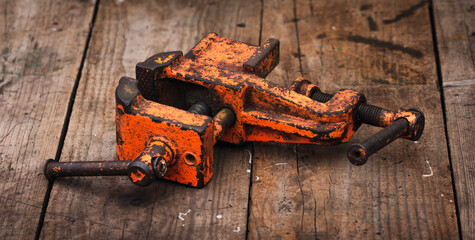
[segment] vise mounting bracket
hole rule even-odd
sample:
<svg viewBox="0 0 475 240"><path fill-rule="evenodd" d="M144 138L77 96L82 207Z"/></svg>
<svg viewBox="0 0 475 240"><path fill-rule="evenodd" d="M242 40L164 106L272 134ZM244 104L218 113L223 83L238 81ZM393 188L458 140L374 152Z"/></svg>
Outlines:
<svg viewBox="0 0 475 240"><path fill-rule="evenodd" d="M213 162L214 144L219 141L237 144L249 141L296 143L331 145L347 142L362 123L384 128L363 143L350 146L347 153L349 161L356 165L364 164L369 156L399 137L406 138L414 141L419 139L424 129L424 114L416 109L393 111L367 104L363 94L350 90L341 90L332 95L321 92L318 86L303 78L298 78L288 90L264 79L279 63L279 40L269 39L260 47L220 37L211 32L185 55L178 51L157 54L136 65L136 79L125 77L120 79L116 94L117 161L93 162L57 162L51 159L47 161L44 170L48 178L72 176L127 175L133 183L144 186L150 184L154 179L161 178L196 187L206 186L213 174Z"/></svg>

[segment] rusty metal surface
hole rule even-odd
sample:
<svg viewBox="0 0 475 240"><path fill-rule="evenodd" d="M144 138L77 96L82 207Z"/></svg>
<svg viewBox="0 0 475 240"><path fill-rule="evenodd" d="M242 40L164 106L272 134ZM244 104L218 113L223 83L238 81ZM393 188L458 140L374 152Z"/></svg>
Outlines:
<svg viewBox="0 0 475 240"><path fill-rule="evenodd" d="M128 165L128 175L130 179L133 183L138 185L145 186L149 185L154 179L161 177L167 173L163 173L164 170L167 171L167 168L164 169L159 167L160 162L165 162L166 165L173 164L174 160L174 153L170 147L165 143L158 138L152 138L146 143L146 147L134 158L136 159Z"/></svg>
<svg viewBox="0 0 475 240"><path fill-rule="evenodd" d="M116 91L116 102L117 158L121 161L132 161L125 172L136 185L148 185L153 179L161 178L196 187L204 187L213 175L213 148L217 140L235 144L250 141L298 143L329 145L347 142L363 123L386 128L361 144L352 146L348 151L349 160L356 165L364 164L369 156L399 137L416 140L421 136L424 126L424 114L416 109L393 111L367 104L363 94L350 90L341 90L333 95L322 93L317 85L304 78L297 78L289 90L264 80L279 62L279 41L271 38L260 47L220 37L216 34L210 33L185 55L178 51L157 54L136 65L136 79L122 77ZM56 175L66 176L67 172Z"/></svg>
<svg viewBox="0 0 475 240"><path fill-rule="evenodd" d="M348 158L353 164L358 165L363 165L367 160L369 156L373 154L405 133L410 123L404 118L399 118L387 127L383 129L362 143L360 144L354 144L347 150Z"/></svg>
<svg viewBox="0 0 475 240"><path fill-rule="evenodd" d="M51 159L49 159L45 165L44 173L50 181L56 177L75 176L108 176L127 175L127 168L130 162L131 161L106 161L102 162L98 161L72 162L57 162Z"/></svg>

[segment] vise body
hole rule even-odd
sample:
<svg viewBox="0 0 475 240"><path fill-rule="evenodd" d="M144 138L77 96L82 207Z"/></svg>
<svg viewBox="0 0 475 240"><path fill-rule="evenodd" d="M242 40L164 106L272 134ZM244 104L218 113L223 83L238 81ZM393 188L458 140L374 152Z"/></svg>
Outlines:
<svg viewBox="0 0 475 240"><path fill-rule="evenodd" d="M45 175L50 179L67 176L127 175L133 183L144 186L150 184L154 179L161 178L196 187L204 187L213 176L214 146L217 141L239 144L248 141L298 143L324 145L332 145L347 142L363 123L384 128L363 143L350 146L347 153L349 161L356 165L364 164L369 156L399 137L406 138L414 141L419 139L424 129L424 114L416 109L393 111L367 104L364 95L352 90L341 90L332 95L321 92L318 86L303 78L298 78L288 90L264 79L277 66L279 59L279 41L271 38L259 47L221 37L211 32L185 55L181 51L157 54L136 65L136 79L125 77L120 79L116 92L117 161L93 162L57 162L49 159L44 167Z"/></svg>

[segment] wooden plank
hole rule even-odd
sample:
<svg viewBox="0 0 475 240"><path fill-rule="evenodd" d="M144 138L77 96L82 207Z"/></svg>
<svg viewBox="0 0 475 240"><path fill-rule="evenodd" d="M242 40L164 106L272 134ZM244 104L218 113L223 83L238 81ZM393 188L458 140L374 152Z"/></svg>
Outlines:
<svg viewBox="0 0 475 240"><path fill-rule="evenodd" d="M42 173L43 165L46 159L55 157L71 92L73 89L88 33L94 5L91 1L71 1L47 0L37 1L19 0L17 1L4 1L0 7L3 16L0 19L1 40L0 45L1 56L0 61L0 111L3 115L0 119L0 195L0 239L33 239L37 228L44 197L48 184Z"/></svg>
<svg viewBox="0 0 475 240"><path fill-rule="evenodd" d="M471 80L475 79L475 17L473 16L475 11L475 1L471 0L434 0L434 15L437 37L438 48L443 80L445 85L453 81L458 81Z"/></svg>
<svg viewBox="0 0 475 240"><path fill-rule="evenodd" d="M454 178L462 237L466 239L475 239L475 175L475 165L473 161L475 154L472 146L475 139L473 135L475 112L474 106L475 84L475 19L474 15L475 9L475 1L462 0L452 1L436 0L433 7L436 26L437 40L441 69L446 112L446 121L453 172Z"/></svg>
<svg viewBox="0 0 475 240"><path fill-rule="evenodd" d="M293 1L263 1L264 8L263 23L263 27L261 35L261 41L263 42L270 38L277 38L280 42L280 57L278 66L267 76L267 79L284 87L290 87L291 83L297 78L301 76L299 60L299 55L298 40L295 25L295 18L292 10L294 7ZM259 148L259 143L255 146Z"/></svg>
<svg viewBox="0 0 475 240"><path fill-rule="evenodd" d="M57 180L54 184L42 234L43 239L77 237L81 238L134 239L173 239L245 238L250 174L249 145L238 146L218 145L215 151L215 174L211 182L201 190L165 181L157 181L145 188L135 186L125 177L74 178ZM133 3L126 2L103 1L100 5L83 76L81 80L61 161L113 160L115 156L115 106L114 91L121 76L135 76L135 64L156 53L174 50L187 51L208 32L214 31L222 36L258 45L261 3L252 1L226 2L204 1L200 2L180 1L145 1Z"/></svg>
<svg viewBox="0 0 475 240"><path fill-rule="evenodd" d="M359 167L351 165L346 159L346 148L352 143L362 141L376 132L378 128L363 126L350 143L331 147L301 145L294 147L281 145L255 149L254 155L249 228L251 239L269 235L275 238L356 238L360 239L375 238L457 238L458 234L452 185L442 117L440 97L437 87L437 80L428 5L424 2L406 0L394 2L372 1L295 1L295 8L286 8L283 21L263 24L262 36L280 38L291 30L280 30L291 27L297 32L299 44L293 51L300 49L302 75L316 81L324 91L332 93L344 87L359 90L367 96L368 102L393 109L417 106L426 113L426 132L417 144L404 140L399 140L374 155L366 165ZM264 19L275 13L270 6L277 5L275 1L264 1ZM296 19L297 25L284 24L291 19ZM282 54L281 59L292 58L292 54ZM269 79L279 83L286 81L282 79Z"/></svg>
<svg viewBox="0 0 475 240"><path fill-rule="evenodd" d="M475 142L475 137L472 130L475 129L475 125L474 121L475 117L475 83L468 86L458 87L445 87L444 90L446 109L447 125L452 164L457 196L457 202L461 226L462 237L465 239L475 239L475 177L473 173L475 170L475 153L473 149L473 142Z"/></svg>

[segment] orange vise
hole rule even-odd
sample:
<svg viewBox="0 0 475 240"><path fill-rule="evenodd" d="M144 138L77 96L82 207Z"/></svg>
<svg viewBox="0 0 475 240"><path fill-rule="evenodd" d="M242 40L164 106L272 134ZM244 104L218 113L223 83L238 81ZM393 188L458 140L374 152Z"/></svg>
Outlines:
<svg viewBox="0 0 475 240"><path fill-rule="evenodd" d="M132 182L139 185L149 185L154 179L161 178L196 187L204 187L213 176L214 145L218 140L236 144L248 141L299 143L323 145L331 145L347 142L362 123L385 128L361 144L353 144L348 150L348 158L355 165L363 165L369 156L399 137L406 138L414 141L419 139L424 129L424 114L416 109L393 111L367 104L363 94L350 90L341 90L333 95L322 93L318 87L305 78L298 78L289 90L264 79L279 63L279 40L269 39L260 47L220 37L211 32L185 55L178 51L157 54L136 65L136 79L124 77L120 79L116 92L117 161L101 162L58 162L48 159L44 171L47 178L74 176L128 175Z"/></svg>

